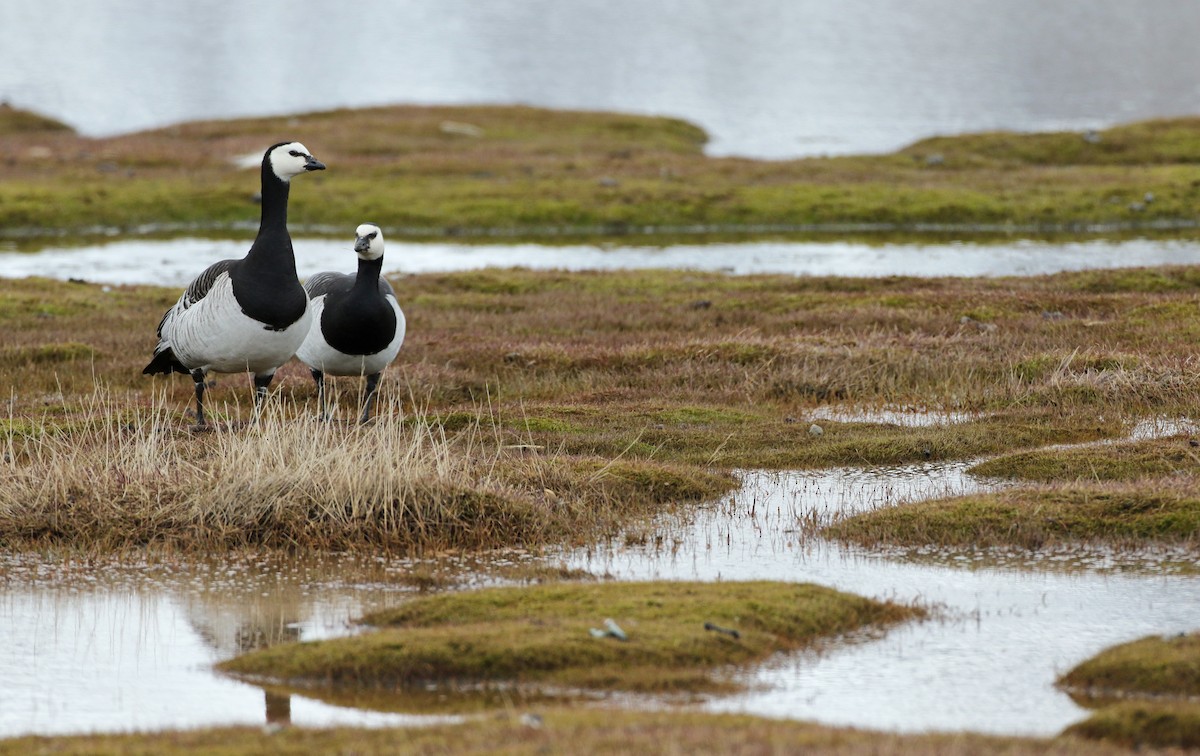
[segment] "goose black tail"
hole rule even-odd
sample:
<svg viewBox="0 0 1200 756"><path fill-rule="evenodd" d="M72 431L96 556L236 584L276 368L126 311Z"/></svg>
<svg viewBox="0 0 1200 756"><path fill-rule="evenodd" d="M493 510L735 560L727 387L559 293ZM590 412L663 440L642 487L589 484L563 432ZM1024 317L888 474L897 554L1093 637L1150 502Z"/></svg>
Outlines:
<svg viewBox="0 0 1200 756"><path fill-rule="evenodd" d="M170 347L156 353L150 363L143 369L142 373L147 375L160 374L169 374L176 372L183 374L190 375L190 371L177 360Z"/></svg>

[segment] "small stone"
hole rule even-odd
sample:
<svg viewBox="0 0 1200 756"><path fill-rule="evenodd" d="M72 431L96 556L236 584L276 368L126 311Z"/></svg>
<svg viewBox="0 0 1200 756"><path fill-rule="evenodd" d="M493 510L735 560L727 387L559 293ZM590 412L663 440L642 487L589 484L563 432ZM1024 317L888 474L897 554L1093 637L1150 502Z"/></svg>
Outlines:
<svg viewBox="0 0 1200 756"><path fill-rule="evenodd" d="M1083 135L1084 141L1090 144L1096 144L1101 142L1102 140L1101 136L1097 130L1093 129L1088 129Z"/></svg>
<svg viewBox="0 0 1200 756"><path fill-rule="evenodd" d="M814 423L809 426L808 432L810 436L817 437L822 436L824 432L823 428L819 425Z"/></svg>
<svg viewBox="0 0 1200 756"><path fill-rule="evenodd" d="M1133 212L1139 212L1145 210L1145 204L1138 202L1133 202L1128 205L1128 209Z"/></svg>
<svg viewBox="0 0 1200 756"><path fill-rule="evenodd" d="M1143 197L1144 203L1149 204L1155 201L1155 196L1153 192L1146 192Z"/></svg>
<svg viewBox="0 0 1200 756"><path fill-rule="evenodd" d="M627 640L627 635L617 624L613 619L607 618L604 622L605 627L609 635L622 641Z"/></svg>

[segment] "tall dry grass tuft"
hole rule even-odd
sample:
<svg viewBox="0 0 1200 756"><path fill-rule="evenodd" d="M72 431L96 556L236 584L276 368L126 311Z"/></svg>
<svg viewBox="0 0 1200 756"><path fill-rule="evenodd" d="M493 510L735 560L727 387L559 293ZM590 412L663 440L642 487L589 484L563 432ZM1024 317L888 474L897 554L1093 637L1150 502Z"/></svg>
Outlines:
<svg viewBox="0 0 1200 756"><path fill-rule="evenodd" d="M202 546L265 545L275 547L350 548L366 544L407 549L482 546L504 539L525 539L545 527L532 500L494 474L501 450L488 443L477 421L450 434L422 413L405 415L394 398L373 424L361 426L288 416L288 408L277 403L252 424L228 424L212 433L195 434L179 426L177 408L168 406L163 392L146 407L99 388L83 398L69 428L45 421L10 422L2 443L6 451L0 470L0 539L100 547L157 543Z"/></svg>
<svg viewBox="0 0 1200 756"><path fill-rule="evenodd" d="M256 422L218 421L213 432L195 433L184 425L166 387L147 400L98 386L91 393L70 401L65 415L49 411L39 419L10 417L0 436L0 542L12 547L49 547L93 551L152 545L195 550L253 547L332 550L379 549L402 552L542 545L552 539L582 542L614 532L631 518L647 516L674 502L712 498L736 485L732 476L646 460L618 460L546 450L532 443L513 443L514 431L502 427L490 405L440 416L385 390L380 398L378 416L369 424L317 420L289 401L270 401ZM237 417L239 409L213 408L216 417Z"/></svg>

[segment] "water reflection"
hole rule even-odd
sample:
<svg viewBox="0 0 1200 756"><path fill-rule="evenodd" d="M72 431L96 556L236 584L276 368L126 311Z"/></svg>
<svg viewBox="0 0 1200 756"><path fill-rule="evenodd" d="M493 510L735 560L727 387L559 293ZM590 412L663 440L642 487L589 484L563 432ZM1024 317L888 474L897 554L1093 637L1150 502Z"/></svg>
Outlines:
<svg viewBox="0 0 1200 756"><path fill-rule="evenodd" d="M288 723L311 726L394 726L443 721L447 718L385 714L335 706L303 696L277 694L212 673L212 664L239 652L274 643L347 633L355 616L402 599L406 592L377 567L350 559L297 565L293 560L252 558L221 563L121 564L87 565L8 555L0 558L3 592L0 603L0 679L0 737L28 733L55 733L174 728L200 725Z"/></svg>
<svg viewBox="0 0 1200 756"><path fill-rule="evenodd" d="M384 273L420 273L518 266L537 269L598 270L660 268L720 271L736 274L772 273L861 277L894 276L1024 276L1075 270L1200 263L1200 241L1135 239L1126 241L1100 240L1060 243L1019 240L995 244L869 244L837 241L823 242L762 241L741 243L681 244L657 247L607 243L574 245L417 243L390 242ZM0 251L0 277L46 276L113 284L186 285L200 268L218 260L243 256L249 242L185 238L169 240L129 240L75 247L49 247L37 252ZM347 269L354 254L342 239L294 238L293 242L301 278L320 270Z"/></svg>

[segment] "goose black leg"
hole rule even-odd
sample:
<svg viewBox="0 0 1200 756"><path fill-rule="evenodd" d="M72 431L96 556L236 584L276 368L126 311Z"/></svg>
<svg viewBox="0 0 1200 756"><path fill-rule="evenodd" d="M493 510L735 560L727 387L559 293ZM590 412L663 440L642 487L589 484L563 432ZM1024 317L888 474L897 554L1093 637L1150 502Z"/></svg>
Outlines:
<svg viewBox="0 0 1200 756"><path fill-rule="evenodd" d="M323 372L315 369L311 369L311 374L317 387L317 396L319 408L319 419L324 420L328 419L325 403L325 385Z"/></svg>
<svg viewBox="0 0 1200 756"><path fill-rule="evenodd" d="M196 405L196 428L206 428L206 419L204 413L203 402L203 398L205 390L205 376L203 370L197 369L190 372L194 382Z"/></svg>
<svg viewBox="0 0 1200 756"><path fill-rule="evenodd" d="M274 371L264 375L255 375L253 380L255 388L254 405L254 412L253 416L255 420L259 417L262 403L266 396L269 386L273 379Z"/></svg>
<svg viewBox="0 0 1200 756"><path fill-rule="evenodd" d="M377 386L381 376L379 372L367 376L366 381L366 388L364 400L364 408L359 420L360 424L368 422L375 397Z"/></svg>

